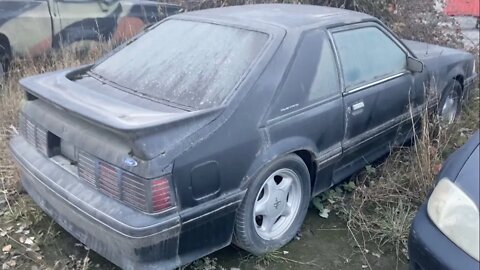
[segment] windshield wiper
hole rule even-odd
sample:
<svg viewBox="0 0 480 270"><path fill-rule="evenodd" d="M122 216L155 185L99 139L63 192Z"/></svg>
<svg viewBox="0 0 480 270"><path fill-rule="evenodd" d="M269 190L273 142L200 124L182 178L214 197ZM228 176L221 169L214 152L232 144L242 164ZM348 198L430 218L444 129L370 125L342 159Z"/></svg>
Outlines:
<svg viewBox="0 0 480 270"><path fill-rule="evenodd" d="M123 86L113 81L108 79L101 75L91 70L90 70L86 72L86 73L93 78L100 81L102 83L110 85L120 90L137 96L154 102L158 102L164 105L178 109L181 109L187 111L192 111L196 109L195 107L177 103L166 99L154 97L148 95L136 90Z"/></svg>

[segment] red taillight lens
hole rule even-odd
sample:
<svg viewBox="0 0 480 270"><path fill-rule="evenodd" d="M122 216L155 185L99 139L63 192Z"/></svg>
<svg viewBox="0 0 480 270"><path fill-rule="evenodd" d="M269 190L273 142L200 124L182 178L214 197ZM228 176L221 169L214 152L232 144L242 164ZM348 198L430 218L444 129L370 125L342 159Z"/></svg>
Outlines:
<svg viewBox="0 0 480 270"><path fill-rule="evenodd" d="M154 212L159 212L167 209L171 207L172 206L170 192L170 187L169 180L166 178L159 178L161 179L152 180L151 183L151 196L152 208Z"/></svg>
<svg viewBox="0 0 480 270"><path fill-rule="evenodd" d="M99 160L93 156L82 151L79 151L78 176L93 186L102 193L110 197L120 201L129 206L144 212L152 213L156 214L175 207L175 201L173 197L169 177L167 176L152 180L148 180L133 174L106 162Z"/></svg>
<svg viewBox="0 0 480 270"><path fill-rule="evenodd" d="M104 162L99 162L98 167L99 176L97 185L99 189L103 191L103 193L115 198L119 200L121 195L117 169L113 166Z"/></svg>

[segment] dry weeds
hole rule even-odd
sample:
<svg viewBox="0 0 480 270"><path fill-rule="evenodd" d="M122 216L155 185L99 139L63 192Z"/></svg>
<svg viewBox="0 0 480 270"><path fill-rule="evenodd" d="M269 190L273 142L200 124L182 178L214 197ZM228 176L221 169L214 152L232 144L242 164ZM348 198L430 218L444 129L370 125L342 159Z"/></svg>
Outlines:
<svg viewBox="0 0 480 270"><path fill-rule="evenodd" d="M348 195L340 212L346 220L348 227L353 229L364 237L366 241L372 240L376 243L381 251L393 247L399 260L408 258L407 251L408 236L412 220L419 206L424 202L434 185L435 177L441 168L442 164L449 154L465 143L469 136L479 128L479 94L477 89L473 94L473 98L465 105L459 121L451 126L441 128L436 121L432 122L430 117L423 117L420 130L416 133L415 144L410 147L405 147L392 151L391 155L380 164L370 166L354 178L358 186L349 197Z"/></svg>
<svg viewBox="0 0 480 270"><path fill-rule="evenodd" d="M46 219L44 214L28 197L23 194L17 170L10 156L8 148L8 140L16 131L18 112L21 105L24 93L18 83L21 78L28 76L85 64L93 62L106 52L111 50L112 44L105 42L100 45L96 44L93 48L66 48L35 59L15 59L12 64L8 79L0 86L0 237L0 246L3 250L0 254L1 269L24 269L31 266L38 266L42 269L49 267L56 269L89 269L90 261L88 251L79 257L73 246L68 253L53 259L51 265L45 260L41 247L51 244L60 233L61 229L50 218ZM82 244L77 249L84 250Z"/></svg>

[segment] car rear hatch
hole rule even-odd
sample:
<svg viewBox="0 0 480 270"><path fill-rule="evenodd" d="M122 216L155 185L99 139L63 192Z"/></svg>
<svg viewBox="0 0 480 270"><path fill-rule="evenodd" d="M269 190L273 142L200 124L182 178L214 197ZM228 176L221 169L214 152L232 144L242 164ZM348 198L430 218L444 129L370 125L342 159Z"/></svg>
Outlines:
<svg viewBox="0 0 480 270"><path fill-rule="evenodd" d="M68 78L79 73L85 74L83 68L74 72L64 71L41 75L21 80L21 85L27 90L27 100L24 104L21 112L19 129L22 136L41 153L48 158L101 192L134 208L147 213L159 213L171 209L176 205L170 174L173 158L170 152L180 152L187 147L180 142L215 119L220 114L221 108L192 111L188 111L145 100L140 97L116 90L87 75L72 80Z"/></svg>
<svg viewBox="0 0 480 270"><path fill-rule="evenodd" d="M25 105L24 111L34 110L38 107L44 107L48 104L60 109L62 114L66 113L94 125L88 129L100 129L110 133L118 141L122 141L130 151L128 152L143 160L150 160L160 155L164 155L169 150L177 147L179 142L199 128L212 121L218 114L221 109L217 108L193 111L189 111L146 100L140 97L126 93L98 81L89 76L85 76L74 81L68 78L84 71L86 67L74 72L66 71L31 77L21 80L21 84L26 90L30 100ZM75 134L70 134L74 140ZM35 101L37 97L41 101Z"/></svg>

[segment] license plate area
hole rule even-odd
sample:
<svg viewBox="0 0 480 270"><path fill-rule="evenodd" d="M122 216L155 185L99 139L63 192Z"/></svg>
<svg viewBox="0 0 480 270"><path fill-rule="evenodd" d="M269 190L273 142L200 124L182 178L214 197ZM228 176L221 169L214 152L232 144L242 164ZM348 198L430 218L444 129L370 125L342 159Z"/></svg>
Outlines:
<svg viewBox="0 0 480 270"><path fill-rule="evenodd" d="M64 140L52 133L48 131L48 151L50 159L63 168L74 175L78 175L78 155L77 148L72 144Z"/></svg>

